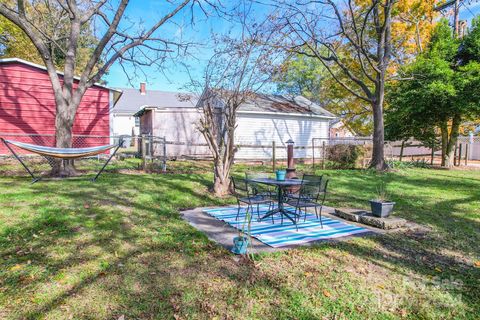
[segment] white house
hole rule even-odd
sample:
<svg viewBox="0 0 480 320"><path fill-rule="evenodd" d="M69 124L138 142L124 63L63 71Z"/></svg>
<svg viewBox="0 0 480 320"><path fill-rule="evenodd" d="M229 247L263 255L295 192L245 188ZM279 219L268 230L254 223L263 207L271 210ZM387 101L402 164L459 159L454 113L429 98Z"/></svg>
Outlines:
<svg viewBox="0 0 480 320"><path fill-rule="evenodd" d="M139 135L139 119L134 116L135 113L139 111L142 107L154 104L163 99L163 92L156 90L151 90L147 91L146 83L140 83L140 87L138 89L130 88L119 88L123 93L112 112L113 116L113 122L112 126L113 130L113 135L117 136L120 135Z"/></svg>
<svg viewBox="0 0 480 320"><path fill-rule="evenodd" d="M295 150L295 156L299 158L311 157L311 144L312 138L320 138L329 139L329 122L337 117L308 99L300 96L290 97L275 95L257 94L241 106L237 112L237 126L235 139L239 149L236 155L236 159L270 159L272 155L272 142L274 141L277 147L285 146L287 140L292 139L296 146L306 147ZM168 156L203 155L208 155L209 152L202 134L198 131L197 126L201 114L197 105L198 99L195 95L177 93L172 100L172 94L168 95L168 99L159 100L155 104L144 106L134 115L140 117L140 133L154 136L165 137L166 140L176 144L169 144L167 150ZM283 158L287 156L285 150L279 150L276 154L277 158Z"/></svg>
<svg viewBox="0 0 480 320"><path fill-rule="evenodd" d="M342 138L351 138L355 137L355 133L346 126L340 119L335 119L337 120L333 120L330 124L330 137L331 139Z"/></svg>

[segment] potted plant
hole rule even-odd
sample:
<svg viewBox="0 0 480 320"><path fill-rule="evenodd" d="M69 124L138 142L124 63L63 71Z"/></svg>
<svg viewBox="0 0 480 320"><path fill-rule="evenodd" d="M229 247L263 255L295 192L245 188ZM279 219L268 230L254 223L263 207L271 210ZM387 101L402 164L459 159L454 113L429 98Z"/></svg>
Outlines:
<svg viewBox="0 0 480 320"><path fill-rule="evenodd" d="M239 232L238 236L233 238L233 245L232 252L236 254L240 254L244 255L248 253L247 252L248 247L251 243L250 229L251 225L251 215L248 209L247 207L247 209L245 219L243 223L242 229ZM245 230L245 226L247 223L247 232L243 231Z"/></svg>
<svg viewBox="0 0 480 320"><path fill-rule="evenodd" d="M286 176L286 170L276 170L276 180L280 181L284 181Z"/></svg>
<svg viewBox="0 0 480 320"><path fill-rule="evenodd" d="M395 202L390 201L389 202L385 184L382 182L380 186L377 189L377 194L376 199L370 200L372 215L378 217L384 218L389 216L393 210Z"/></svg>

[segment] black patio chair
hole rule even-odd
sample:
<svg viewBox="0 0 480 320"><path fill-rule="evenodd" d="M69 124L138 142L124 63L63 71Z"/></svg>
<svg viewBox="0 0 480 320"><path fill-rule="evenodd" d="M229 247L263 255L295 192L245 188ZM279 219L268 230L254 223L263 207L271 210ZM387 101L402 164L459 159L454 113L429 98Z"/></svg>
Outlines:
<svg viewBox="0 0 480 320"><path fill-rule="evenodd" d="M320 219L321 225L323 229L322 215L321 215L324 202L326 197L328 184L329 180L321 176L303 174L302 183L298 193L294 194L289 194L287 202L289 205L295 207L295 214L299 221L304 208L304 223L306 220L307 208L314 208L315 210L316 217Z"/></svg>
<svg viewBox="0 0 480 320"><path fill-rule="evenodd" d="M247 205L247 211L250 207L253 213L253 205L257 205L257 214L258 218L260 217L259 210L259 204L269 204L269 209L273 204L273 200L264 196L255 194L254 190L247 180L233 177L231 179L233 186L233 193L237 200L238 209L237 210L236 220L238 220L242 203Z"/></svg>
<svg viewBox="0 0 480 320"><path fill-rule="evenodd" d="M245 175L248 183L252 188L254 195L264 197L262 198L271 200L268 210L269 212L273 207L274 203L277 199L277 193L274 187L263 184L257 183L250 180L255 179L264 179L271 178L271 174L264 172L246 172ZM257 215L259 215L259 204L257 204ZM272 223L274 223L274 218L272 215Z"/></svg>

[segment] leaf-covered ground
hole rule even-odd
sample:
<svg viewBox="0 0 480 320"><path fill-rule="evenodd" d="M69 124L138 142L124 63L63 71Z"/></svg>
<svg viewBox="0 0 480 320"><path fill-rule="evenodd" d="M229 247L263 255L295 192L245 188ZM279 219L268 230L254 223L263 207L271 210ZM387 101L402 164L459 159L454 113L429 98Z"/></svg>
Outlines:
<svg viewBox="0 0 480 320"><path fill-rule="evenodd" d="M209 164L177 163L171 167L185 174L153 174L107 173L94 184L83 177L59 181L46 181L31 185L25 176L0 176L0 319L117 319L122 316L127 319L318 319L477 318L480 310L480 171L449 171L426 169L408 169L381 175L366 171L324 171L331 179L328 204L334 206L367 207L380 181L386 181L391 198L397 202L396 214L424 226L421 231L364 237L257 256L255 263L242 260L216 245L181 219L178 213L180 209L225 204L233 199L216 199L207 192L212 176L208 172ZM247 166L236 166L237 173L247 170Z"/></svg>

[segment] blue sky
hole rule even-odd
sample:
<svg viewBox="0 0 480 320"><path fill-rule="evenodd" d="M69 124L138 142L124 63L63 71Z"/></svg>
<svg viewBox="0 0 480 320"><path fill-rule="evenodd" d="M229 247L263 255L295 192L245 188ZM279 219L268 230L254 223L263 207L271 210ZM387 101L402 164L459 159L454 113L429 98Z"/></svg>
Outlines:
<svg viewBox="0 0 480 320"><path fill-rule="evenodd" d="M189 51L189 57L177 57L168 61L164 66L163 71L159 71L157 67L145 67L141 69L145 74L138 77L136 81L132 81L134 87L138 87L140 82L147 81L147 88L160 90L175 91L186 91L185 85L190 81L190 77L186 70L186 64L188 67L189 73L195 77L201 77L203 68L213 53L213 46L211 38L212 32L219 34L225 34L235 32L235 25L231 22L223 18L215 17L207 18L196 6L193 14L195 23L191 23L192 12L188 9L183 11L175 17L174 23L184 27L180 28L176 25L170 24L161 30L171 39L177 39L181 37L184 41L196 43ZM127 10L127 15L131 20L143 19L145 26L156 21L165 14L164 6L165 1L159 0L133 0ZM110 70L108 75L104 77L110 87L131 87L128 81L128 79L119 63L116 63ZM262 11L261 8L257 8L258 13Z"/></svg>
<svg viewBox="0 0 480 320"><path fill-rule="evenodd" d="M168 26L165 33L178 38L178 36L193 42L198 43L190 53L196 58L188 57L173 60L166 63L162 73L156 67L142 68L146 76L142 75L132 81L134 87L138 87L140 82L147 81L147 90L152 89L170 91L186 91L185 85L189 82L190 78L185 68L186 63L190 73L195 77L201 77L203 67L212 53L212 44L210 40L211 31L220 34L230 32L235 29L231 22L221 18L212 18L206 19L198 9L194 12L195 22L192 26L189 22L191 17L191 10L185 10L180 14L175 17L175 23L182 25L188 25L184 28L179 28L173 24ZM128 17L135 21L143 21L146 26L149 22L153 22L163 15L164 11L162 6L163 0L133 0L129 6L127 13ZM104 78L110 87L131 87L125 74L120 65L116 63ZM470 22L472 18L480 13L480 1L473 0L471 4L465 4L461 9L460 18ZM253 14L261 14L265 12L265 7L253 7ZM133 71L127 67L127 72Z"/></svg>

